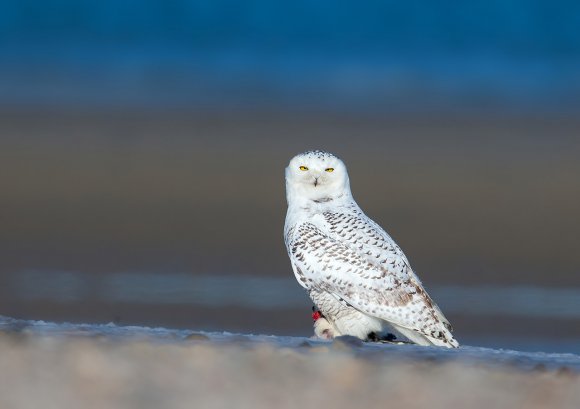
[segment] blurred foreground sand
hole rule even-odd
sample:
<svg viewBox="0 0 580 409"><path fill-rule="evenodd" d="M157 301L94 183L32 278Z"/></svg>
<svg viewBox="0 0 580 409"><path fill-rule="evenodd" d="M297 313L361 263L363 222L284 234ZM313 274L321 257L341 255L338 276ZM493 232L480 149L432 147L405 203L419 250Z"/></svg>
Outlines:
<svg viewBox="0 0 580 409"><path fill-rule="evenodd" d="M342 344L320 346L315 344L299 348L286 348L269 344L250 344L243 341L227 344L215 344L202 336L178 343L137 340L116 341L100 336L89 338L38 336L18 334L1 334L0 339L0 402L1 408L209 408L286 408L305 407L486 408L502 407L517 408L580 408L580 375L567 370L550 371L540 368L530 371L504 366L491 366L460 361L398 359L388 362L355 356L355 350Z"/></svg>

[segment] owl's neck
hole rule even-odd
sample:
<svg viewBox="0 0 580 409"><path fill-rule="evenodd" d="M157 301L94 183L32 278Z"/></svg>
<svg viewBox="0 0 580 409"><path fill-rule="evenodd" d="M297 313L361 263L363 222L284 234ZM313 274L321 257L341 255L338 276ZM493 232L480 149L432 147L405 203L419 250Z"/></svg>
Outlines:
<svg viewBox="0 0 580 409"><path fill-rule="evenodd" d="M304 210L318 212L326 210L328 208L334 208L354 202L348 185L341 189L316 188L306 185L301 184L293 185L288 184L287 189L287 197L289 210L297 211Z"/></svg>

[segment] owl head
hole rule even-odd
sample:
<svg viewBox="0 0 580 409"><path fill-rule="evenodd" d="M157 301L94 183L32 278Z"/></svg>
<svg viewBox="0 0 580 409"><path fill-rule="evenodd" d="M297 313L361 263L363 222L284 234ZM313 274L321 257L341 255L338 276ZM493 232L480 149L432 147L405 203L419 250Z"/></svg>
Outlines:
<svg viewBox="0 0 580 409"><path fill-rule="evenodd" d="M297 200L308 200L316 202L324 202L342 198L350 197L349 179L346 167L342 161L336 156L330 153L318 150L301 153L292 158L285 172L287 196L289 204Z"/></svg>

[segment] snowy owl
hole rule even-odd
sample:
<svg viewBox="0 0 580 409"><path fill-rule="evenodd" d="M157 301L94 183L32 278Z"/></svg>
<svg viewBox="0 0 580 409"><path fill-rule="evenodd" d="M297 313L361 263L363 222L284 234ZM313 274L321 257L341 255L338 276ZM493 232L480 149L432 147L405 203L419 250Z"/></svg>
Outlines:
<svg viewBox="0 0 580 409"><path fill-rule="evenodd" d="M391 328L417 344L442 346L450 348L458 347L458 343L451 334L451 326L438 307L426 292L402 251L390 236L376 223L365 215L352 197L346 166L339 158L330 153L322 151L309 151L293 157L285 171L288 207L284 232L285 242L295 276L301 286L305 288L324 318L315 320L315 332L319 337L330 338L342 335L350 335L365 340L376 334L383 334Z"/></svg>

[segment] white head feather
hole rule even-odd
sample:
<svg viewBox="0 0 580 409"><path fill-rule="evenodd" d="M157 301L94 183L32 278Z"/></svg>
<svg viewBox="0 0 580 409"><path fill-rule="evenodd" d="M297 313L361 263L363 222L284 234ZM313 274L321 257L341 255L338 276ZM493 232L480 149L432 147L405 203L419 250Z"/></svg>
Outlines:
<svg viewBox="0 0 580 409"><path fill-rule="evenodd" d="M298 205L311 201L318 202L325 202L337 199L352 199L350 188L348 173L345 165L339 158L332 154L327 152L317 150L302 153L293 157L285 171L287 199L289 206Z"/></svg>

